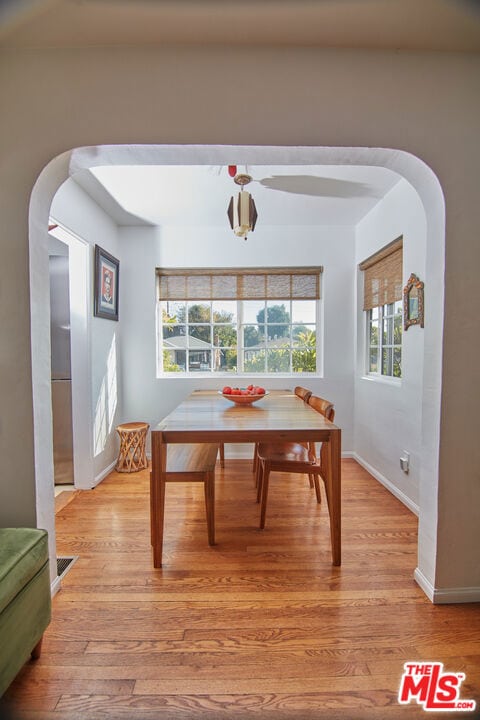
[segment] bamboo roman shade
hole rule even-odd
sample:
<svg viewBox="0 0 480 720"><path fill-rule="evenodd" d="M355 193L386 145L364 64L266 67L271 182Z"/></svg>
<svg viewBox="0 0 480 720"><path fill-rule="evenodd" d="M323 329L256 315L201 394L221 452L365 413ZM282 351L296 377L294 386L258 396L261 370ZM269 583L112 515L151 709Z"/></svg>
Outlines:
<svg viewBox="0 0 480 720"><path fill-rule="evenodd" d="M369 310L402 299L403 248L403 238L401 237L388 245L378 252L368 258L359 265L359 269L364 272L364 301L363 310Z"/></svg>
<svg viewBox="0 0 480 720"><path fill-rule="evenodd" d="M298 299L320 299L320 278L323 267L310 267L308 268L276 268L272 270L260 269L217 269L213 270L185 269L157 269L159 300L236 300L269 299L281 300Z"/></svg>

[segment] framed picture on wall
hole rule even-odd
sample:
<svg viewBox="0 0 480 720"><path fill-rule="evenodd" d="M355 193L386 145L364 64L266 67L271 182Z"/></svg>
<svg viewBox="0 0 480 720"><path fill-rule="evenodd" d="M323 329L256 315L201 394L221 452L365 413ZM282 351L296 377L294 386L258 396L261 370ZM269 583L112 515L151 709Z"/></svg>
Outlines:
<svg viewBox="0 0 480 720"><path fill-rule="evenodd" d="M94 316L112 320L118 320L119 280L119 261L114 257L99 246L95 245L94 293Z"/></svg>
<svg viewBox="0 0 480 720"><path fill-rule="evenodd" d="M424 284L416 275L412 273L403 291L404 326L405 332L412 325L419 325L424 328Z"/></svg>

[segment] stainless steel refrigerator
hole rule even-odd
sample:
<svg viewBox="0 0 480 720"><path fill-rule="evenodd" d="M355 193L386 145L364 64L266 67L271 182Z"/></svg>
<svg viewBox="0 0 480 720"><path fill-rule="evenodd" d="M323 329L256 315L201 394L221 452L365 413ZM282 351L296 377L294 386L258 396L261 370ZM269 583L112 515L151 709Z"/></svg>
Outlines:
<svg viewBox="0 0 480 720"><path fill-rule="evenodd" d="M65 246L67 255L49 255L50 279L51 341L51 376L52 398L54 470L54 479L55 485L74 484L73 447L72 416L71 350L70 339L70 309L68 247Z"/></svg>

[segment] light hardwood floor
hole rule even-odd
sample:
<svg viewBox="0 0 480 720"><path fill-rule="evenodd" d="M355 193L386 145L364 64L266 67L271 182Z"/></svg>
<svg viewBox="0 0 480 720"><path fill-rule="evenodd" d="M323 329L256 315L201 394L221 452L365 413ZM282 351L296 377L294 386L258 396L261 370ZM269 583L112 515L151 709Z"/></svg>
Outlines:
<svg viewBox="0 0 480 720"><path fill-rule="evenodd" d="M149 472L111 475L92 491L80 492L56 512L58 555L79 555L53 602L53 620L46 633L40 660L27 663L7 693L14 718L38 720L213 720L266 718L273 720L336 719L357 720L474 717L472 712L425 713L417 703L401 706L396 699L405 661L442 661L448 671L466 673L460 697L480 700L480 605L433 606L413 581L417 547L417 519L353 460L343 460L343 566L332 568L325 499L320 508L305 476L272 475L266 529L258 530L259 507L256 503L250 462L227 460L223 471L217 463L216 547L208 547L202 486L195 484L167 485L164 567L154 571L151 562L149 516Z"/></svg>

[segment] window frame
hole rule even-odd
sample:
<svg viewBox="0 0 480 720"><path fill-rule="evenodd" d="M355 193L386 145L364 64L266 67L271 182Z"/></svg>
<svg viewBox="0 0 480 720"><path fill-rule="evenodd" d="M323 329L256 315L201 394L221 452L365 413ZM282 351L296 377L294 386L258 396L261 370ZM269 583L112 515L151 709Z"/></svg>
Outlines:
<svg viewBox="0 0 480 720"><path fill-rule="evenodd" d="M290 274L290 287L295 284L295 276L307 275L318 276L316 280L316 297L275 297L271 294L267 297L225 297L224 302L236 302L236 315L231 324L236 331L236 342L237 364L235 370L214 370L214 358L210 356L210 369L193 369L188 367L188 353L185 359L185 366L181 371L164 371L164 336L163 332L164 320L163 310L166 302L177 302L185 307L185 327L188 328L188 308L190 304L210 305L209 321L199 323L210 327L210 353L216 348L214 344L214 327L220 323L214 321L213 304L220 298L198 299L191 297L183 299L177 298L171 300L161 297L161 280L157 282L156 322L157 326L156 358L157 362L157 377L168 378L216 377L226 379L253 377L257 378L274 377L298 377L304 375L317 378L321 372L320 336L322 316L320 302L320 284L323 267L311 267L307 268L258 268L218 270L196 269L192 272L205 277L209 275L219 275L240 276L239 286L243 288L242 275L247 275L251 278L256 275L274 277ZM244 343L243 327L252 323L245 322L243 316L244 304L250 300L262 303L265 310L273 303L286 306L289 316L288 329L289 370L285 371L263 370L245 369L245 353L249 348ZM293 352L295 348L293 334L293 329L300 324L312 327L315 333L315 342L316 366L314 371L293 371ZM293 319L292 304L296 300L315 300L315 319L313 323L306 321L302 323ZM190 270L185 269L157 269L157 274L175 274L189 277ZM268 352L267 340L264 339L266 352ZM267 277L265 283L267 288L269 282ZM308 350L308 344L304 349Z"/></svg>
<svg viewBox="0 0 480 720"><path fill-rule="evenodd" d="M363 261L358 266L363 276L363 301L365 340L364 367L364 374L369 379L379 380L396 383L400 383L402 379L403 317L403 236L400 236ZM384 350L390 350L391 359L389 372L384 372ZM377 336L379 345L371 344L373 322L378 322ZM372 352L373 348L377 348L377 369L372 371ZM399 351L399 358L400 374L395 376L395 350ZM394 343L395 336L396 318L398 322L398 329L400 333L400 343ZM385 342L385 323L388 323L387 333L391 332L391 341ZM373 318L374 311L378 311L378 319Z"/></svg>
<svg viewBox="0 0 480 720"><path fill-rule="evenodd" d="M403 320L403 312L402 301L396 301L393 303L387 303L381 306L376 306L365 311L366 321L365 325L366 333L365 374L368 378L391 381L396 383L401 382L402 378ZM378 317L376 321L378 325L378 344L374 346L371 342L372 333L371 332L372 323L375 322L372 318L373 311L378 310ZM383 358L384 350L391 350L391 368L392 372L385 373ZM395 349L400 350L400 375L394 375L395 365ZM377 348L377 370L372 370L371 355L372 348ZM394 342L395 336L395 319L398 319L398 323L400 331L401 341L399 344ZM384 342L385 331L384 326L385 322L389 323L390 329L386 331L391 333L392 342ZM386 310L389 306L393 306L393 313Z"/></svg>

